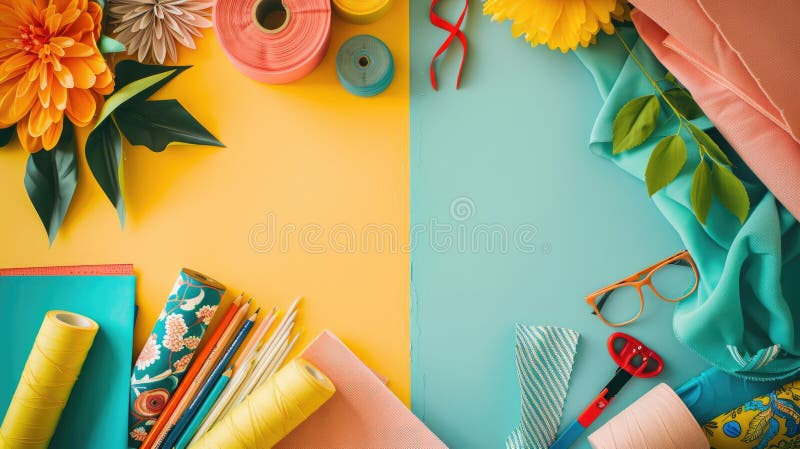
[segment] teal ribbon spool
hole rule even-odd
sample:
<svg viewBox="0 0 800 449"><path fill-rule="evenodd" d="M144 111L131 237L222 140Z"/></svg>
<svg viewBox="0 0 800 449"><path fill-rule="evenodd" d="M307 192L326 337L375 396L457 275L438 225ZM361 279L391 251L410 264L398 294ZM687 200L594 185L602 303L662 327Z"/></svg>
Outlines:
<svg viewBox="0 0 800 449"><path fill-rule="evenodd" d="M380 39L369 35L356 35L343 43L338 52L336 61L338 78L341 84L348 92L361 97L369 97L377 95L385 90L390 85L394 75L394 63L390 50Z"/></svg>

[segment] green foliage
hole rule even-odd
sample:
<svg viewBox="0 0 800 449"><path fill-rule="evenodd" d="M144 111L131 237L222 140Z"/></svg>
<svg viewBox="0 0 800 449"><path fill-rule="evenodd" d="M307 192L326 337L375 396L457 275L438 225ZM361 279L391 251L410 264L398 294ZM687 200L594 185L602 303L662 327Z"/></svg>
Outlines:
<svg viewBox="0 0 800 449"><path fill-rule="evenodd" d="M98 122L87 139L86 156L92 174L118 212L120 221L124 226L125 210L121 165L122 157L122 134L134 145L143 145L155 152L160 152L172 143L224 146L209 132L176 100L147 100L151 95L188 68L141 64L127 59L119 63L115 71L115 90L106 100L100 112Z"/></svg>
<svg viewBox="0 0 800 449"><path fill-rule="evenodd" d="M24 180L25 189L47 233L51 244L54 240L65 216L72 199L77 183L78 172L76 161L76 145L73 128L70 122L66 121L58 143L52 150L48 151L41 150L35 153L31 153L28 160Z"/></svg>
<svg viewBox="0 0 800 449"><path fill-rule="evenodd" d="M750 206L749 198L745 188L741 180L736 177L729 169L720 165L716 164L712 171L712 182L715 195L726 209L730 210L743 224L747 216Z"/></svg>
<svg viewBox="0 0 800 449"><path fill-rule="evenodd" d="M706 154L717 163L730 166L731 162L725 153L720 148L716 142L701 129L688 121L687 124L691 134L698 145L702 153Z"/></svg>
<svg viewBox="0 0 800 449"><path fill-rule="evenodd" d="M711 170L706 161L702 158L693 175L691 191L691 203L696 217L701 224L705 224L706 219L710 208L713 197L713 186L711 180Z"/></svg>
<svg viewBox="0 0 800 449"><path fill-rule="evenodd" d="M156 152L163 151L171 142L216 146L222 146L222 144L182 107L178 101L173 99L141 102L135 102L124 106L116 117L116 123L129 142L135 145L143 145Z"/></svg>
<svg viewBox="0 0 800 449"><path fill-rule="evenodd" d="M613 154L618 154L633 148L639 145L643 142L651 135L655 128L660 110L660 104L658 98L654 95L649 95L634 99L625 104L617 114L613 123Z"/></svg>
<svg viewBox="0 0 800 449"><path fill-rule="evenodd" d="M657 144L650 157L646 170L645 179L649 195L652 195L667 185L675 179L685 164L687 157L687 151L685 142L680 135L672 135L664 138Z"/></svg>
<svg viewBox="0 0 800 449"><path fill-rule="evenodd" d="M663 138L655 147L650 156L645 174L645 181L650 195L656 193L677 178L687 160L687 144L681 136L681 129L686 126L699 152L700 162L694 171L690 195L692 208L698 221L704 225L714 197L743 224L751 206L743 183L731 170L731 161L714 140L704 131L689 121L701 117L703 113L690 94L682 87L671 73L666 73L663 80L656 81L633 52L620 34L615 33L623 46L653 87L654 94L633 99L624 105L618 113L613 124L612 153L615 155L635 148L649 138L657 124L661 100L667 105L677 119L677 129L674 135ZM664 90L659 83L668 83L674 87Z"/></svg>
<svg viewBox="0 0 800 449"><path fill-rule="evenodd" d="M102 34L97 44L99 49L102 54L106 54L117 53L125 51L126 49L124 45L118 41L110 37Z"/></svg>
<svg viewBox="0 0 800 449"><path fill-rule="evenodd" d="M0 147L4 147L10 142L14 135L16 128L15 126L11 126L11 127L0 129Z"/></svg>
<svg viewBox="0 0 800 449"><path fill-rule="evenodd" d="M97 124L87 139L85 152L88 165L95 179L116 209L121 223L124 224L125 218L125 207L122 186L122 174L121 170L122 154L122 141L120 133L110 117L97 123Z"/></svg>
<svg viewBox="0 0 800 449"><path fill-rule="evenodd" d="M665 91L664 90L664 95L671 105L672 104L687 120L693 120L702 117L704 114L692 97L686 90L680 87L676 87Z"/></svg>

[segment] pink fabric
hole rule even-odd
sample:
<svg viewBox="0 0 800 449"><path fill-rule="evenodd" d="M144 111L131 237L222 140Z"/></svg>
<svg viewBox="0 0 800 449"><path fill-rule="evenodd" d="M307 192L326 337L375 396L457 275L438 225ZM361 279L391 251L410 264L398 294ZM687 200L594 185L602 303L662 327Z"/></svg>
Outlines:
<svg viewBox="0 0 800 449"><path fill-rule="evenodd" d="M631 14L637 30L659 60L687 87L703 110L751 169L795 217L800 217L800 104L797 92L800 69L800 33L791 28L791 20L798 15L794 0L780 0L754 3L743 0L632 0L637 9Z"/></svg>
<svg viewBox="0 0 800 449"><path fill-rule="evenodd" d="M384 384L382 380L364 364L332 333L325 331L300 355L327 374L338 390L331 399L277 445L275 449L446 449L445 445L417 418L407 408Z"/></svg>

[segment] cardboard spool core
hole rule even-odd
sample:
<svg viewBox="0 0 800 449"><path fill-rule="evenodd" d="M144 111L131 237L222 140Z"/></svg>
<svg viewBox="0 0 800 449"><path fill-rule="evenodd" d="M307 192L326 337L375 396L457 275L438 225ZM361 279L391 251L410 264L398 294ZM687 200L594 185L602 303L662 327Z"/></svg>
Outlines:
<svg viewBox="0 0 800 449"><path fill-rule="evenodd" d="M279 32L286 28L290 19L290 12L285 6L281 0L262 0L254 4L252 14L253 20L262 31L270 34Z"/></svg>

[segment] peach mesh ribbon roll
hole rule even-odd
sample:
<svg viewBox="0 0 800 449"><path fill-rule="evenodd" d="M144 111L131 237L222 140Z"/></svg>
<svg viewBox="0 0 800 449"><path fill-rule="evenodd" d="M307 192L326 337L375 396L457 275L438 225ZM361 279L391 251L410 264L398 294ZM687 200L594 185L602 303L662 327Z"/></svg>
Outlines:
<svg viewBox="0 0 800 449"><path fill-rule="evenodd" d="M84 316L64 311L49 311L45 316L24 368L18 385L0 428L0 449L44 449L48 447L61 415L99 328L96 322Z"/></svg>
<svg viewBox="0 0 800 449"><path fill-rule="evenodd" d="M213 21L217 37L230 61L240 72L253 79L270 84L282 84L295 81L311 73L321 62L327 50L330 38L331 20L331 8L329 0L218 0L213 11Z"/></svg>
<svg viewBox="0 0 800 449"><path fill-rule="evenodd" d="M664 383L658 385L609 421L588 437L588 441L593 449L709 449L709 444L702 430L688 409L674 391Z"/></svg>

